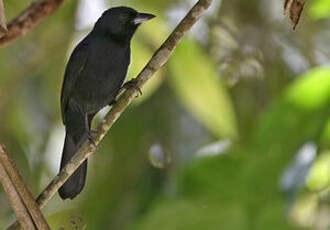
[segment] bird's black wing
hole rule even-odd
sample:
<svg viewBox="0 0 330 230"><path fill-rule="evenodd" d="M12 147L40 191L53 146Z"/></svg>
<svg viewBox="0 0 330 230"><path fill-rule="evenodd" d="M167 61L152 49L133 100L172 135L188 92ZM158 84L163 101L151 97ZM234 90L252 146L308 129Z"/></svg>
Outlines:
<svg viewBox="0 0 330 230"><path fill-rule="evenodd" d="M68 102L75 84L79 76L82 72L87 62L89 54L89 50L90 46L89 47L88 37L87 37L77 45L77 46L72 53L66 67L61 94L61 110L63 122L65 125L65 115L67 107Z"/></svg>

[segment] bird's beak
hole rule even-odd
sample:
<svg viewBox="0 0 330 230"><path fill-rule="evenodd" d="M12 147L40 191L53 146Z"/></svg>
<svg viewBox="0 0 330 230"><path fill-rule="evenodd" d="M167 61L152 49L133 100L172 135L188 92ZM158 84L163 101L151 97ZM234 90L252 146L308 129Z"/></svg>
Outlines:
<svg viewBox="0 0 330 230"><path fill-rule="evenodd" d="M155 17L156 16L151 14L145 13L138 13L138 14L133 21L134 24L137 25L141 24L143 22L151 19Z"/></svg>

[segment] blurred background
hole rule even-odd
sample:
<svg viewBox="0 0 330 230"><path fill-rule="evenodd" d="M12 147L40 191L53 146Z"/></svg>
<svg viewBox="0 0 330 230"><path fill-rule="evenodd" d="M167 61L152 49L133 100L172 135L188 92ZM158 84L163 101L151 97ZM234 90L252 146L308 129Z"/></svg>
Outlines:
<svg viewBox="0 0 330 230"><path fill-rule="evenodd" d="M323 230L330 228L330 0L307 1L301 20L295 31L283 11L284 0L217 0L178 47L169 61L143 89L143 94L125 112L106 136L95 154L90 156L87 183L82 193L76 199L63 201L56 195L43 210L53 229L76 230L72 221L82 229L118 229L122 230L225 229L314 229ZM28 34L0 51L0 140L16 163L33 194L37 196L58 171L65 131L60 116L60 91L66 62L74 46L89 32L97 18L109 7L121 5L131 6L138 10L155 14L157 18L141 26L133 40L132 57L128 78L135 77L181 19L196 1L192 0L94 0L66 1L56 12ZM15 217L1 186L0 189L0 230L9 225ZM8 21L30 5L32 1L13 0L4 2ZM104 109L94 122L95 126L108 109Z"/></svg>

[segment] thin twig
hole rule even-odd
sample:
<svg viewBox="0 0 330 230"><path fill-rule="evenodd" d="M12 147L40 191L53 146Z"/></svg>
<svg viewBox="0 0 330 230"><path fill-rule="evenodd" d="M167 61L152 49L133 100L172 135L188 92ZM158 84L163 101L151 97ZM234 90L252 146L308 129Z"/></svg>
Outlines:
<svg viewBox="0 0 330 230"><path fill-rule="evenodd" d="M62 4L64 0L37 0L32 2L30 6L22 12L8 24L7 28L8 30L5 35L0 38L0 48L7 46L9 44L15 40L23 36L34 27L40 23L43 19L52 13Z"/></svg>
<svg viewBox="0 0 330 230"><path fill-rule="evenodd" d="M15 187L13 183L5 169L1 161L0 162L0 182L2 183L4 190L7 195L9 201L19 221L19 222L23 227L23 229L27 229L36 230L36 228L30 215L22 200Z"/></svg>
<svg viewBox="0 0 330 230"><path fill-rule="evenodd" d="M0 160L2 164L10 178L23 202L31 216L38 230L50 230L50 228L47 223L38 205L34 199L31 193L28 189L26 185L18 171L15 165L12 161L8 156L6 152L4 147L0 144Z"/></svg>
<svg viewBox="0 0 330 230"><path fill-rule="evenodd" d="M199 19L206 9L211 5L214 0L199 0L161 46L155 53L148 63L140 73L136 79L136 87L132 87L126 90L119 98L105 117L104 119L98 127L95 136L92 138L96 146L97 146L112 126L129 105L136 97L139 93L138 87L140 88L152 77L153 73L163 66L168 60L173 51L184 36ZM88 156L95 152L96 148L92 143L85 142L79 150L66 165L49 184L39 196L37 201L41 208L45 205L76 169L83 163ZM15 223L6 230L14 230L19 224Z"/></svg>

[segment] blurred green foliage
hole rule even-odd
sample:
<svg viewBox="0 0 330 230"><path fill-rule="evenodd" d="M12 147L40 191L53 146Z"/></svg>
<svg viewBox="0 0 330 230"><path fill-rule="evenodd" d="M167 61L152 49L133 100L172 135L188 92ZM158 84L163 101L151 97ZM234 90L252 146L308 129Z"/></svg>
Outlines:
<svg viewBox="0 0 330 230"><path fill-rule="evenodd" d="M209 57L207 57L196 43L187 39L180 44L172 58L169 64L169 67L172 72L170 75L169 80L172 87L178 95L178 97L197 118L199 120L216 136L220 138L228 137L236 140L238 133L237 129L236 118L231 103L231 101L220 79L218 78L216 69ZM190 66L198 66L198 68L186 68Z"/></svg>
<svg viewBox="0 0 330 230"><path fill-rule="evenodd" d="M216 7L212 7L177 48L170 60L147 84L141 96L127 109L102 142L96 154L90 158L87 184L82 194L72 201L63 201L57 196L52 199L44 210L53 229L74 229L70 221L78 216L80 226L86 223L87 229L190 229L328 229L327 218L330 214L329 200L330 196L330 71L329 0L308 1L300 23L295 31L291 31L289 24L278 10L283 6L281 2L265 0L259 1L232 0L217 2ZM15 161L33 193L37 195L58 171L64 132L60 117L59 98L65 65L73 43L80 34L86 34L90 28L76 31L78 9L84 1L65 1L58 11L21 39L0 51L0 142L6 145L9 153ZM139 10L156 14L157 18L141 26L132 43L132 62L128 75L128 79L136 76L179 21L195 1L177 1L126 0L103 2L106 6L129 5ZM314 143L317 156L306 178L293 180L292 190L283 191L279 183L283 173L305 143ZM1 187L0 192L0 228L3 229L15 218ZM7 18L11 19L27 6L27 2L15 0L5 2ZM230 141L230 146L224 149L219 145L212 156L202 156L197 153L202 148L209 148L220 141ZM166 154L153 159L167 162L150 162L150 154L156 145L159 154ZM164 165L160 169L153 165Z"/></svg>
<svg viewBox="0 0 330 230"><path fill-rule="evenodd" d="M329 17L330 13L330 2L327 0L318 0L314 2L310 9L311 16L316 19L320 19Z"/></svg>

